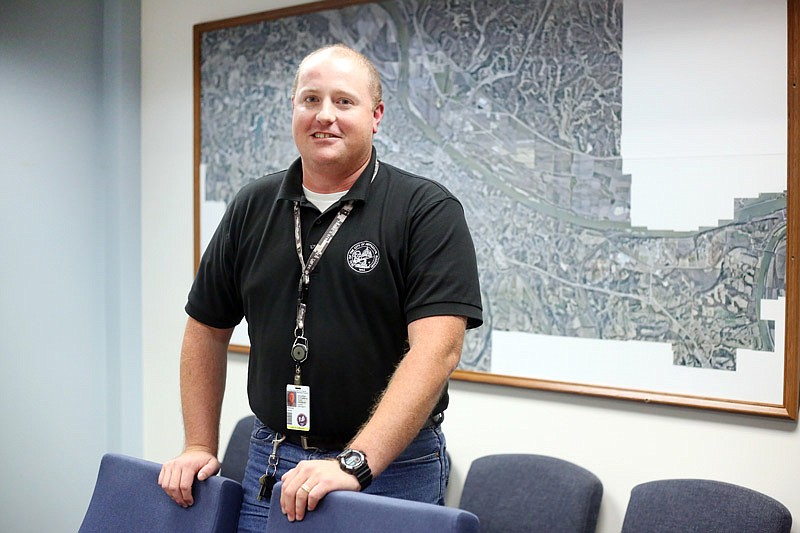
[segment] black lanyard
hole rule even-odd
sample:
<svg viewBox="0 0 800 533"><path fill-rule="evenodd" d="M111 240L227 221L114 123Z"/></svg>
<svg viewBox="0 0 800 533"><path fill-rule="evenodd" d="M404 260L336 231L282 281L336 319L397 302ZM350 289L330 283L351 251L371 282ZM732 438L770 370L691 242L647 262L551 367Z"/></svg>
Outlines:
<svg viewBox="0 0 800 533"><path fill-rule="evenodd" d="M304 334L304 324L306 312L308 289L310 282L310 275L319 262L327 247L352 210L354 202L352 200L345 203L327 229L321 240L316 244L307 263L303 257L299 201L294 203L294 232L297 255L302 269L298 286L298 298L295 333L295 339L291 351L291 356L296 364L294 385L301 385L301 374L300 365L308 358L308 341Z"/></svg>
<svg viewBox="0 0 800 533"><path fill-rule="evenodd" d="M355 201L351 200L344 203L319 242L315 245L307 262L303 259L303 252L300 207L299 202L295 201L293 210L294 220L294 232L296 252L301 266L301 273L298 288L298 300L295 333L295 339L291 351L291 356L296 365L294 384L301 385L301 373L300 366L308 357L308 341L304 334L304 325L307 307L308 288L310 283L310 274L318 264L320 259L330 243L351 212ZM380 163L376 160L371 180L374 180Z"/></svg>

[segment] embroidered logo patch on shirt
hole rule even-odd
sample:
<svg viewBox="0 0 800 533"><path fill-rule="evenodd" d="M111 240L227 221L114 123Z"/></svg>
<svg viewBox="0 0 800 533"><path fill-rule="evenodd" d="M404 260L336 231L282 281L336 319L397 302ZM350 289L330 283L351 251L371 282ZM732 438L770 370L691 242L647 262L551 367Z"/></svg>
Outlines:
<svg viewBox="0 0 800 533"><path fill-rule="evenodd" d="M367 273L373 270L377 265L380 258L380 254L376 245L368 241L362 241L353 245L349 250L347 254L347 263L355 272L362 273Z"/></svg>

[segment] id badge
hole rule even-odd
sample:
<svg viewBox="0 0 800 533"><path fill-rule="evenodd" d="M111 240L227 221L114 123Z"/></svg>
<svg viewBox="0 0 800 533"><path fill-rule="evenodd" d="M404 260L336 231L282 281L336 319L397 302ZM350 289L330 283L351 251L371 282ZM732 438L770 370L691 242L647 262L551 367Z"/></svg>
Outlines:
<svg viewBox="0 0 800 533"><path fill-rule="evenodd" d="M306 431L310 431L310 387L290 384L286 386L286 427L291 430Z"/></svg>

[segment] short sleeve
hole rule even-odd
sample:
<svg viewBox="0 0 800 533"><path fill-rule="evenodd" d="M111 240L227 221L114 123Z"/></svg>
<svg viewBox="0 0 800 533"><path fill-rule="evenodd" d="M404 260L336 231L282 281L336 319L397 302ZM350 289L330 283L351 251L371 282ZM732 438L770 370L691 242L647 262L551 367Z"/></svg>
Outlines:
<svg viewBox="0 0 800 533"><path fill-rule="evenodd" d="M482 309L476 256L474 247L461 204L453 196L447 196L433 202L418 210L410 220L409 233L409 254L407 284L406 314L408 323L423 317L439 315L453 315L467 317L467 328L474 328L482 325Z"/></svg>
<svg viewBox="0 0 800 533"><path fill-rule="evenodd" d="M236 212L236 203L234 200L228 207L201 259L196 276L190 291L185 309L190 316L202 323L217 328L230 328L236 326L243 317L243 305L235 275L235 259L236 248L234 228L234 220Z"/></svg>

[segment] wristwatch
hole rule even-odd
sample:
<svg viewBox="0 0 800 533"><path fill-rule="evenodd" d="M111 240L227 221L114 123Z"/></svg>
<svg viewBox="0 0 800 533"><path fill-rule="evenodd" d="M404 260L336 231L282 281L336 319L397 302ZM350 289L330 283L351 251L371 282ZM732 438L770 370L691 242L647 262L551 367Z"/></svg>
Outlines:
<svg viewBox="0 0 800 533"><path fill-rule="evenodd" d="M340 467L343 471L356 477L360 485L362 490L366 489L372 482L372 473L367 461L366 455L361 451L353 449L346 449L337 456Z"/></svg>

